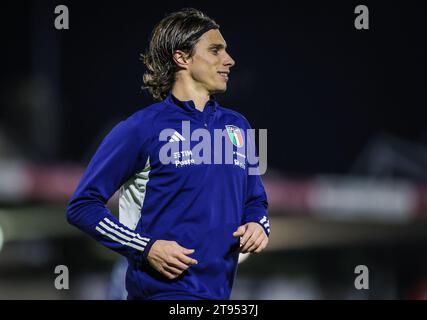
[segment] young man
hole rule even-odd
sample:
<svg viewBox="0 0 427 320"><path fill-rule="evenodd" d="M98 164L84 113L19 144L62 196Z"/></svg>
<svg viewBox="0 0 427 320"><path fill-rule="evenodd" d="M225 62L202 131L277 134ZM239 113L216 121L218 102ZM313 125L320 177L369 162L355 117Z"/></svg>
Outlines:
<svg viewBox="0 0 427 320"><path fill-rule="evenodd" d="M127 257L129 265L126 277L126 286L129 299L229 299L236 272L239 253L260 252L266 247L270 231L267 210L267 199L260 177L248 173L249 164L244 153L244 131L250 128L246 119L238 113L220 106L211 94L225 92L231 69L235 63L226 50L227 46L216 23L196 9L185 9L166 16L154 29L148 51L143 57L147 70L144 76L144 83L154 98L160 102L140 110L116 126L103 141L90 163L68 206L67 215L68 221L89 234L104 245ZM224 139L232 146L234 163L194 163L193 147L198 143L192 137L183 135L183 122L188 123L192 134L202 129L213 137L215 128L225 131ZM106 202L120 188L120 222L106 207ZM188 142L190 149L172 153L174 161L167 163L162 159L162 146L182 146ZM167 139L161 138L163 129L174 129ZM225 151L212 150L209 160Z"/></svg>

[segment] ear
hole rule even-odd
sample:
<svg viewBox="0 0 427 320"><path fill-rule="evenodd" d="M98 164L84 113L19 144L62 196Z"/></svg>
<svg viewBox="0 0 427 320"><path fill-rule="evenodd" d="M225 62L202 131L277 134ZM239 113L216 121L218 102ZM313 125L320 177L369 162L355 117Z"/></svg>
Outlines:
<svg viewBox="0 0 427 320"><path fill-rule="evenodd" d="M181 68L186 69L191 59L188 54L180 50L176 50L173 54L173 59L176 65Z"/></svg>

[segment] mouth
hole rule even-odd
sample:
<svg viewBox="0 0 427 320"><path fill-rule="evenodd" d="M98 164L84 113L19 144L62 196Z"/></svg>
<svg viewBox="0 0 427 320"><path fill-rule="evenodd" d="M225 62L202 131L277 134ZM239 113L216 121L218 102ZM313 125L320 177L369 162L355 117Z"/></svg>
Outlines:
<svg viewBox="0 0 427 320"><path fill-rule="evenodd" d="M218 73L226 82L229 78L229 73L231 72L227 71L219 71Z"/></svg>

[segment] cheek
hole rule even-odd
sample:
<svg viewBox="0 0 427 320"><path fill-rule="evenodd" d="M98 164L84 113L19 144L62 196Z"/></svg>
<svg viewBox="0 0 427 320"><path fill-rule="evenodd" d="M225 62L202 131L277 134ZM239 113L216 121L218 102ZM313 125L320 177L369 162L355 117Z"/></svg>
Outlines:
<svg viewBox="0 0 427 320"><path fill-rule="evenodd" d="M207 80L210 78L216 77L218 68L218 64L216 60L209 59L203 58L199 58L193 66L192 71L193 77L197 80Z"/></svg>
<svg viewBox="0 0 427 320"><path fill-rule="evenodd" d="M202 80L208 78L209 76L209 69L208 67L203 65L200 65L198 66L192 70L192 74L194 78L194 79L198 80Z"/></svg>

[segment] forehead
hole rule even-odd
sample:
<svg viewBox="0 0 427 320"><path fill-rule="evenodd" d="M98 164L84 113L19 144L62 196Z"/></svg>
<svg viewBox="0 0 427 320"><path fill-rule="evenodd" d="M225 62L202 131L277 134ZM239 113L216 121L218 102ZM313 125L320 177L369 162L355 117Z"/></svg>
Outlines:
<svg viewBox="0 0 427 320"><path fill-rule="evenodd" d="M218 29L211 29L203 34L199 39L198 45L199 44L204 46L208 46L213 44L218 45L222 45L225 47L227 46L225 41L222 35Z"/></svg>

